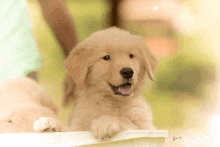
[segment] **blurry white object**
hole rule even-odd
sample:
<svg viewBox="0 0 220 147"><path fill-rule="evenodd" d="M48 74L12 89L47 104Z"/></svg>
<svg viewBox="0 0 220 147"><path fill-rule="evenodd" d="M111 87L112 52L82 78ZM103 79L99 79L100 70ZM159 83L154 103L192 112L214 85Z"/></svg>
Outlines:
<svg viewBox="0 0 220 147"><path fill-rule="evenodd" d="M211 138L217 147L218 144L219 146L220 144L220 114L216 114L218 115L213 115L210 120L209 122L209 126L210 130L209 129Z"/></svg>
<svg viewBox="0 0 220 147"><path fill-rule="evenodd" d="M4 134L0 134L0 146L23 146L32 146L30 147L37 146L41 147L45 146L47 147L54 146L63 146L67 147L80 146L85 146L89 147L93 146L98 147L118 147L135 147L141 146L148 147L162 147L165 140L168 136L168 131L164 130L156 130L152 131L142 130L137 130L135 131L129 131L121 132L117 134L113 137L111 141L105 142L100 142L95 139L91 133L86 131L84 132L71 132L49 133L22 133Z"/></svg>
<svg viewBox="0 0 220 147"><path fill-rule="evenodd" d="M120 14L121 18L125 21L132 20L138 20L136 21L143 20L165 20L169 22L176 29L174 30L180 31L183 33L193 33L194 30L199 29L198 26L199 20L198 22L198 17L193 13L186 7L183 4L181 0L133 0L135 1L129 0L125 0L121 3L120 8Z"/></svg>

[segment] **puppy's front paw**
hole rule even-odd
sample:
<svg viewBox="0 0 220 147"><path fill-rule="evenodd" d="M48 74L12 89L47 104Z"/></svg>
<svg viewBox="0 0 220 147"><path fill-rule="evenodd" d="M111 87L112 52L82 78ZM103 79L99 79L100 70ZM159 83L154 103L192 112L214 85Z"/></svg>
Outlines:
<svg viewBox="0 0 220 147"><path fill-rule="evenodd" d="M119 121L117 117L107 116L103 116L99 118L92 121L91 127L91 131L94 136L101 141L106 141L110 139L114 133L118 132L122 129L120 129Z"/></svg>
<svg viewBox="0 0 220 147"><path fill-rule="evenodd" d="M60 131L60 127L57 123L55 119L50 117L40 117L39 119L34 122L34 128L33 126L34 131L39 132L58 132Z"/></svg>

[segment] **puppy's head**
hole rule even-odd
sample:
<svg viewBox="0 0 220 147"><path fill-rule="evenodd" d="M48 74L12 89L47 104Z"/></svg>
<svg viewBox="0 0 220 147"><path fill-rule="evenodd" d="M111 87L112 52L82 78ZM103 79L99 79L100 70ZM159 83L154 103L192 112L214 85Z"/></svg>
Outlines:
<svg viewBox="0 0 220 147"><path fill-rule="evenodd" d="M93 34L84 41L78 44L73 50L65 61L64 66L74 82L75 82L76 86L82 87L84 86L92 90L101 94L110 95L116 97L124 97L131 96L137 92L139 92L138 89L143 86L145 74L146 72L151 80L154 80L154 74L157 64L156 60L154 56L150 51L141 37L135 35L131 35L129 32L121 30L117 28L110 28L110 29L99 31Z"/></svg>

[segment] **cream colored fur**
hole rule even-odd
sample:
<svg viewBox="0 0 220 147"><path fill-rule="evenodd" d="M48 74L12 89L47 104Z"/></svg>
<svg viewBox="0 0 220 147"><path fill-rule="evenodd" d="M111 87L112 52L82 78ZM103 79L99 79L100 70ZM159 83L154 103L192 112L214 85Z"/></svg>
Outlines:
<svg viewBox="0 0 220 147"><path fill-rule="evenodd" d="M63 104L66 105L72 101L73 101L75 106L69 117L69 124L72 131L91 131L98 139L103 140L111 138L112 134L124 130L135 130L142 129L151 130L155 129L153 122L152 112L149 105L141 94L142 88L145 82L146 74L152 80L154 80L154 74L157 66L157 62L154 56L146 45L143 39L139 36L130 34L129 32L114 27L108 29L96 32L80 43L74 48L64 63L64 65L67 71L67 76L64 84L64 99ZM129 80L132 84L132 94L128 96L115 95L108 83L118 86L126 82L120 74L120 70L127 67L132 68L134 72L133 77ZM110 54L110 60L104 60L103 57ZM130 54L134 54L133 58L128 57Z"/></svg>
<svg viewBox="0 0 220 147"><path fill-rule="evenodd" d="M58 111L58 108L44 88L38 84L38 83L31 79L26 77L21 77L15 78L5 80L0 83L0 133L10 133L29 132L33 132L68 131L68 127L62 124L58 119L56 115Z"/></svg>

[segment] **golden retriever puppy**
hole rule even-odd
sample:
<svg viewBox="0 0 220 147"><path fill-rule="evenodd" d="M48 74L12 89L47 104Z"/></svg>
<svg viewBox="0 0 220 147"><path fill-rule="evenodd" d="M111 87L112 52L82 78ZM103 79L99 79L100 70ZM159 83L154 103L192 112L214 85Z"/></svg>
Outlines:
<svg viewBox="0 0 220 147"><path fill-rule="evenodd" d="M157 64L157 62L154 56L146 45L143 39L139 36L130 34L129 32L114 27L108 29L96 32L80 43L74 48L68 57L64 62L64 66L66 69L68 74L65 80L64 90L64 105L67 105L70 101L74 102L75 106L69 117L69 123L72 131L90 131L100 140L107 140L116 132L124 130L154 130L155 128L152 121L152 112L149 105L141 94L142 88L145 82L146 75L148 75L151 80L154 80L154 74Z"/></svg>
<svg viewBox="0 0 220 147"><path fill-rule="evenodd" d="M0 84L0 133L8 133L31 132L48 132L69 131L68 127L61 123L58 119L56 115L58 111L58 108L52 100L48 93L47 93L45 89L32 79L25 77L20 77L18 78L14 78L2 81Z"/></svg>

